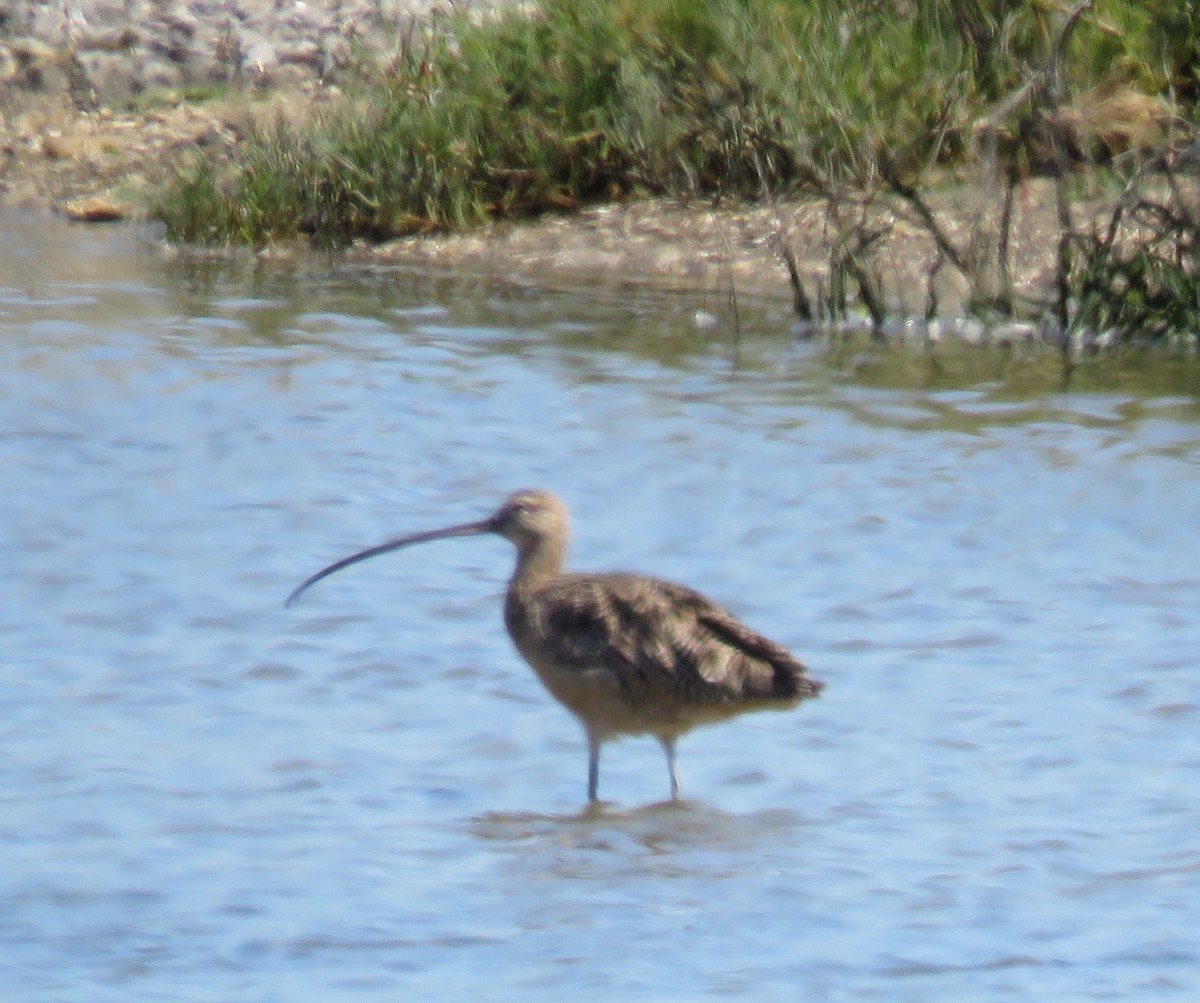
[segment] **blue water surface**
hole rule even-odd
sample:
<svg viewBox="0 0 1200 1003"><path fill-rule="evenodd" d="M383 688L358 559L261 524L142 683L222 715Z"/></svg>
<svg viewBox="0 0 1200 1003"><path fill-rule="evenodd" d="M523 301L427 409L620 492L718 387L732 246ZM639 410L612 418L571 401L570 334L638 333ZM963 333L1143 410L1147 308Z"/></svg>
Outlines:
<svg viewBox="0 0 1200 1003"><path fill-rule="evenodd" d="M75 230L43 217L0 216L0 568L0 998L71 1003L437 1000L1194 1000L1200 987L1200 665L1200 409L1190 395L1140 382L1021 388L995 371L967 379L890 379L896 359L842 354L795 339L782 306L744 304L741 329L697 330L691 315L721 300L601 285L581 291L311 259L261 264L181 262L136 232ZM605 748L599 812L584 809L585 749L576 723L544 693L504 636L499 607L513 553L499 538L447 541L345 570L283 610L289 589L328 561L395 535L485 516L513 487L556 490L576 516L575 567L631 569L689 582L802 656L828 689L792 713L752 715L684 738L680 750L686 800L671 805L660 749L636 740Z"/></svg>

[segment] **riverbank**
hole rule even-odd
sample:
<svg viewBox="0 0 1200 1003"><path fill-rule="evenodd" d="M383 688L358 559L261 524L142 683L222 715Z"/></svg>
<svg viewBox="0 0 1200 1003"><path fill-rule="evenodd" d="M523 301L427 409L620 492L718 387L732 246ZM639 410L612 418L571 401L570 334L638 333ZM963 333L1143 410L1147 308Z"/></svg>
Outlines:
<svg viewBox="0 0 1200 1003"><path fill-rule="evenodd" d="M425 3L369 4L355 0L281 4L243 0L156 3L102 0L65 5L10 2L0 4L4 40L0 53L0 198L11 204L51 209L84 221L138 217L177 165L198 155L217 169L234 158L247 136L281 121L297 127L337 112L366 58L382 59L422 21L444 16L440 7ZM833 207L816 197L763 204L629 200L520 222L498 221L462 233L435 232L351 248L351 253L383 261L427 262L479 271L582 278L599 275L683 288L787 297L794 293L784 259L790 255L802 276L827 276L834 248L847 232L844 216L859 211L852 206ZM935 298L940 314L953 315L962 309L969 284L950 266L929 279L940 256L927 228L895 202L871 208L882 237L874 247L887 287L884 292L892 313L922 315ZM1032 178L1021 186L1010 239L1010 268L1016 294L1029 300L1045 295L1052 272L1057 222L1050 183ZM973 177L949 177L933 195L946 235L960 247L986 251L979 241L981 220L996 217L1000 196Z"/></svg>
<svg viewBox="0 0 1200 1003"><path fill-rule="evenodd" d="M789 277L780 252L786 245L809 275L826 268L833 231L826 206L818 199L795 199L768 205L718 205L661 199L618 203L526 221L498 221L464 233L418 235L377 245L358 244L348 253L387 262L433 263L492 273L555 274L569 279L597 275L654 283L666 287L782 297L791 296ZM181 91L149 96L143 109L78 108L65 90L8 91L0 131L0 200L8 205L60 213L82 219L142 218L149 194L167 179L180 158L200 154L216 164L229 161L248 132L282 119L296 124L336 108L344 96L340 85L309 78L286 90L259 86L191 101ZM1026 186L1018 210L1013 243L1015 285L1026 295L1035 296L1052 264L1055 219L1051 186L1035 179ZM894 292L920 290L910 305L922 310L926 271L937 251L924 228L897 215L888 220L890 231L883 252L895 281ZM964 241L984 195L965 184L944 193L951 233ZM948 270L938 289L943 308L954 311L967 290Z"/></svg>

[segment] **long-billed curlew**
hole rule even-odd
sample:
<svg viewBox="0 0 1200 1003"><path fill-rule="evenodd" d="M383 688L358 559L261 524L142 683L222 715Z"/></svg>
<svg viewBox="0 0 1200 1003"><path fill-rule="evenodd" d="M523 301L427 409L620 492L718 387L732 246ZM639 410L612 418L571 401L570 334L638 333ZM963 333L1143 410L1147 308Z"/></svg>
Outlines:
<svg viewBox="0 0 1200 1003"><path fill-rule="evenodd" d="M493 533L503 536L517 547L517 563L506 591L504 621L515 646L553 696L578 718L586 733L589 753L588 798L596 802L601 743L623 735L650 734L658 738L667 757L673 799L681 793L675 751L677 739L694 726L717 722L749 710L790 707L819 693L824 684L808 677L806 666L785 649L746 627L734 616L691 589L666 581L626 573L576 574L562 571L569 535L569 517L565 504L550 492L523 489L511 495L493 515L483 520L401 537L343 558L306 579L287 597L286 606L317 581L345 567L400 548L437 539Z"/></svg>

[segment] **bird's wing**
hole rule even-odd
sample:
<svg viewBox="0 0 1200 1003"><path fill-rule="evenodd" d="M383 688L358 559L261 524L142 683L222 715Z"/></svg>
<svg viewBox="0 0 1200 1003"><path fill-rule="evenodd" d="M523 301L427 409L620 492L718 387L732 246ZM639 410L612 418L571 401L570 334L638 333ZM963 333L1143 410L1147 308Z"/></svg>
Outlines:
<svg viewBox="0 0 1200 1003"><path fill-rule="evenodd" d="M804 666L782 647L752 631L726 611L691 589L665 581L626 574L565 576L551 582L530 599L529 621L537 624L538 642L562 670L606 669L629 700L679 699L691 702L724 703L792 698L812 694L798 692L797 683L805 680Z"/></svg>
<svg viewBox="0 0 1200 1003"><path fill-rule="evenodd" d="M699 622L724 642L748 655L772 664L791 666L802 672L808 668L787 649L751 629L723 608L705 600L704 607L697 612Z"/></svg>

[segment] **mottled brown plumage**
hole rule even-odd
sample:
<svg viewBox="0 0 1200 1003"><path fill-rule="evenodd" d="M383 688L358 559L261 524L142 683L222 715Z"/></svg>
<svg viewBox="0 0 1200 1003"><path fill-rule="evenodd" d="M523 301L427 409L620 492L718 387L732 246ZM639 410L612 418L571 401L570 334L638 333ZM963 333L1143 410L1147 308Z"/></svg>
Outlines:
<svg viewBox="0 0 1200 1003"><path fill-rule="evenodd" d="M690 728L756 709L789 707L820 692L823 684L808 677L806 667L787 650L746 627L730 613L689 588L666 581L629 574L570 574L562 571L569 534L569 517L563 502L548 492L528 490L513 493L493 516L484 520L399 538L341 560L305 580L287 600L288 604L316 581L348 565L408 545L446 537L496 533L511 541L519 552L504 604L505 623L516 647L554 697L581 720L589 743L588 798L597 799L599 751L604 741L627 734L652 734L658 738L667 756L673 797L680 791L675 752L676 739Z"/></svg>

